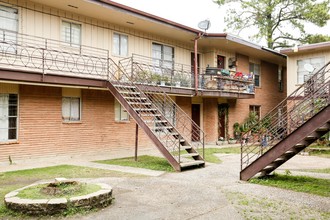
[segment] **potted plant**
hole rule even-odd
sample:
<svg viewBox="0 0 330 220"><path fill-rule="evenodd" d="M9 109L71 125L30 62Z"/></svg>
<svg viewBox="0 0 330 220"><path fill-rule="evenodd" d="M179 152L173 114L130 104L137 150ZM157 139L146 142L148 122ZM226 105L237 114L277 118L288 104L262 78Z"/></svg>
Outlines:
<svg viewBox="0 0 330 220"><path fill-rule="evenodd" d="M224 138L225 137L219 137L219 138L216 144L219 145L223 145L225 141Z"/></svg>
<svg viewBox="0 0 330 220"><path fill-rule="evenodd" d="M236 124L235 122L233 126L234 130L234 138L236 139L240 139L241 133L241 126L237 121Z"/></svg>
<svg viewBox="0 0 330 220"><path fill-rule="evenodd" d="M237 143L237 140L236 139L231 137L232 138L229 138L228 142L229 144L233 144Z"/></svg>
<svg viewBox="0 0 330 220"><path fill-rule="evenodd" d="M168 76L161 76L160 80L160 84L161 86L165 86L168 82L169 80Z"/></svg>

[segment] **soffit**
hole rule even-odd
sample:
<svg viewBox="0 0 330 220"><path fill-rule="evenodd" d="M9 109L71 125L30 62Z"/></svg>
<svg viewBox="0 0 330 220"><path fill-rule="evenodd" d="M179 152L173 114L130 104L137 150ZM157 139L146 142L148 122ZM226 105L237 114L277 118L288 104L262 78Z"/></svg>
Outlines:
<svg viewBox="0 0 330 220"><path fill-rule="evenodd" d="M77 14L82 14L88 17L108 22L117 26L118 31L123 30L130 32L131 30L135 30L155 35L160 37L193 45L193 41L196 37L199 31L195 29L140 11L137 13L134 12L135 9L129 8L129 10L124 9L127 6L121 5L124 8L116 7L117 3L105 4L106 0L53 0L30 0L37 3ZM283 65L284 67L286 64L286 59L277 54L264 50L259 46L244 40L225 34L206 34L198 40L198 50L203 52L211 50L217 49L234 53L240 53L247 56L257 58L262 56L262 60Z"/></svg>
<svg viewBox="0 0 330 220"><path fill-rule="evenodd" d="M187 31L174 26L170 25L165 22L159 21L152 19L147 16L140 15L136 13L119 8L115 6L98 1L90 0L30 0L40 4L70 12L84 15L88 17L108 22L118 27L118 31L125 29L131 29L143 32L161 36L170 39L177 40L185 42L193 40L199 30L195 30L192 28L186 27ZM169 22L180 26L185 27L185 26L178 24L174 22L168 21ZM139 11L143 14L145 12ZM162 20L167 21L166 18ZM146 13L145 13L147 15L151 15Z"/></svg>

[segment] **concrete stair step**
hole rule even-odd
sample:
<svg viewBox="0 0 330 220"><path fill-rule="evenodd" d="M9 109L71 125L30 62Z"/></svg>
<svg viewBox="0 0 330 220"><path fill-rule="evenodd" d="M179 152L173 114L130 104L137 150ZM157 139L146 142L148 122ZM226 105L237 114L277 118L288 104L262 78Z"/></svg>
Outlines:
<svg viewBox="0 0 330 220"><path fill-rule="evenodd" d="M195 161L184 162L180 163L181 168L185 168L188 167L201 165L205 164L205 161L201 160L193 160Z"/></svg>

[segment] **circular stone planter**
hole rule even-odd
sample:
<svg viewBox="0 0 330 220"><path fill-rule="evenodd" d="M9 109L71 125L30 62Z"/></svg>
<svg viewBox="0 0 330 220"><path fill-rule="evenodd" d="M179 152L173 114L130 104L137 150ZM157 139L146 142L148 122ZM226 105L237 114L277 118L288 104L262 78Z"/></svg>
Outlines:
<svg viewBox="0 0 330 220"><path fill-rule="evenodd" d="M4 200L6 207L12 210L30 215L50 215L60 213L72 207L91 209L92 208L100 208L105 207L111 204L112 198L112 188L108 184L100 183L92 183L100 186L102 188L100 190L93 193L81 196L66 198L40 199L22 199L17 196L21 190L34 186L41 184L53 183L55 181L48 181L46 182L36 183L16 190L6 194Z"/></svg>

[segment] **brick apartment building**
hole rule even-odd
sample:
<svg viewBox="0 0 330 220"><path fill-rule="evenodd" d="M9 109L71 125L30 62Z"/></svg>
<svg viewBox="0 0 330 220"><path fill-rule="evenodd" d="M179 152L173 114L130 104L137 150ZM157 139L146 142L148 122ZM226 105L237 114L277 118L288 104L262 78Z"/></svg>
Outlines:
<svg viewBox="0 0 330 220"><path fill-rule="evenodd" d="M158 125L164 122L153 122L153 134L148 134L143 126L146 121L140 122L128 108L132 102L123 102L124 93L119 94L109 88L108 82L114 80L129 80L143 90L152 101L153 94L164 94L171 99L171 105L157 105L162 114L172 126L182 126L185 122L180 122L179 110L193 119L193 124L203 129L197 135L186 140L192 143L203 138L203 143L215 143L219 137L229 138L233 136L233 124L237 122L242 123L248 116L251 110L262 116L270 110L286 96L286 57L281 54L225 33L206 33L200 37L204 32L120 4L105 0L75 1L70 5L64 0L53 1L49 0L0 0L0 7L0 154L0 162L8 162L8 156L15 160L62 155L93 154L116 154L116 150L134 151L136 121L139 125L139 148L151 148L160 138L154 139L159 133ZM184 128L190 131L195 129L190 125ZM197 61L195 57L195 47L197 43ZM121 70L110 69L113 67Z"/></svg>

